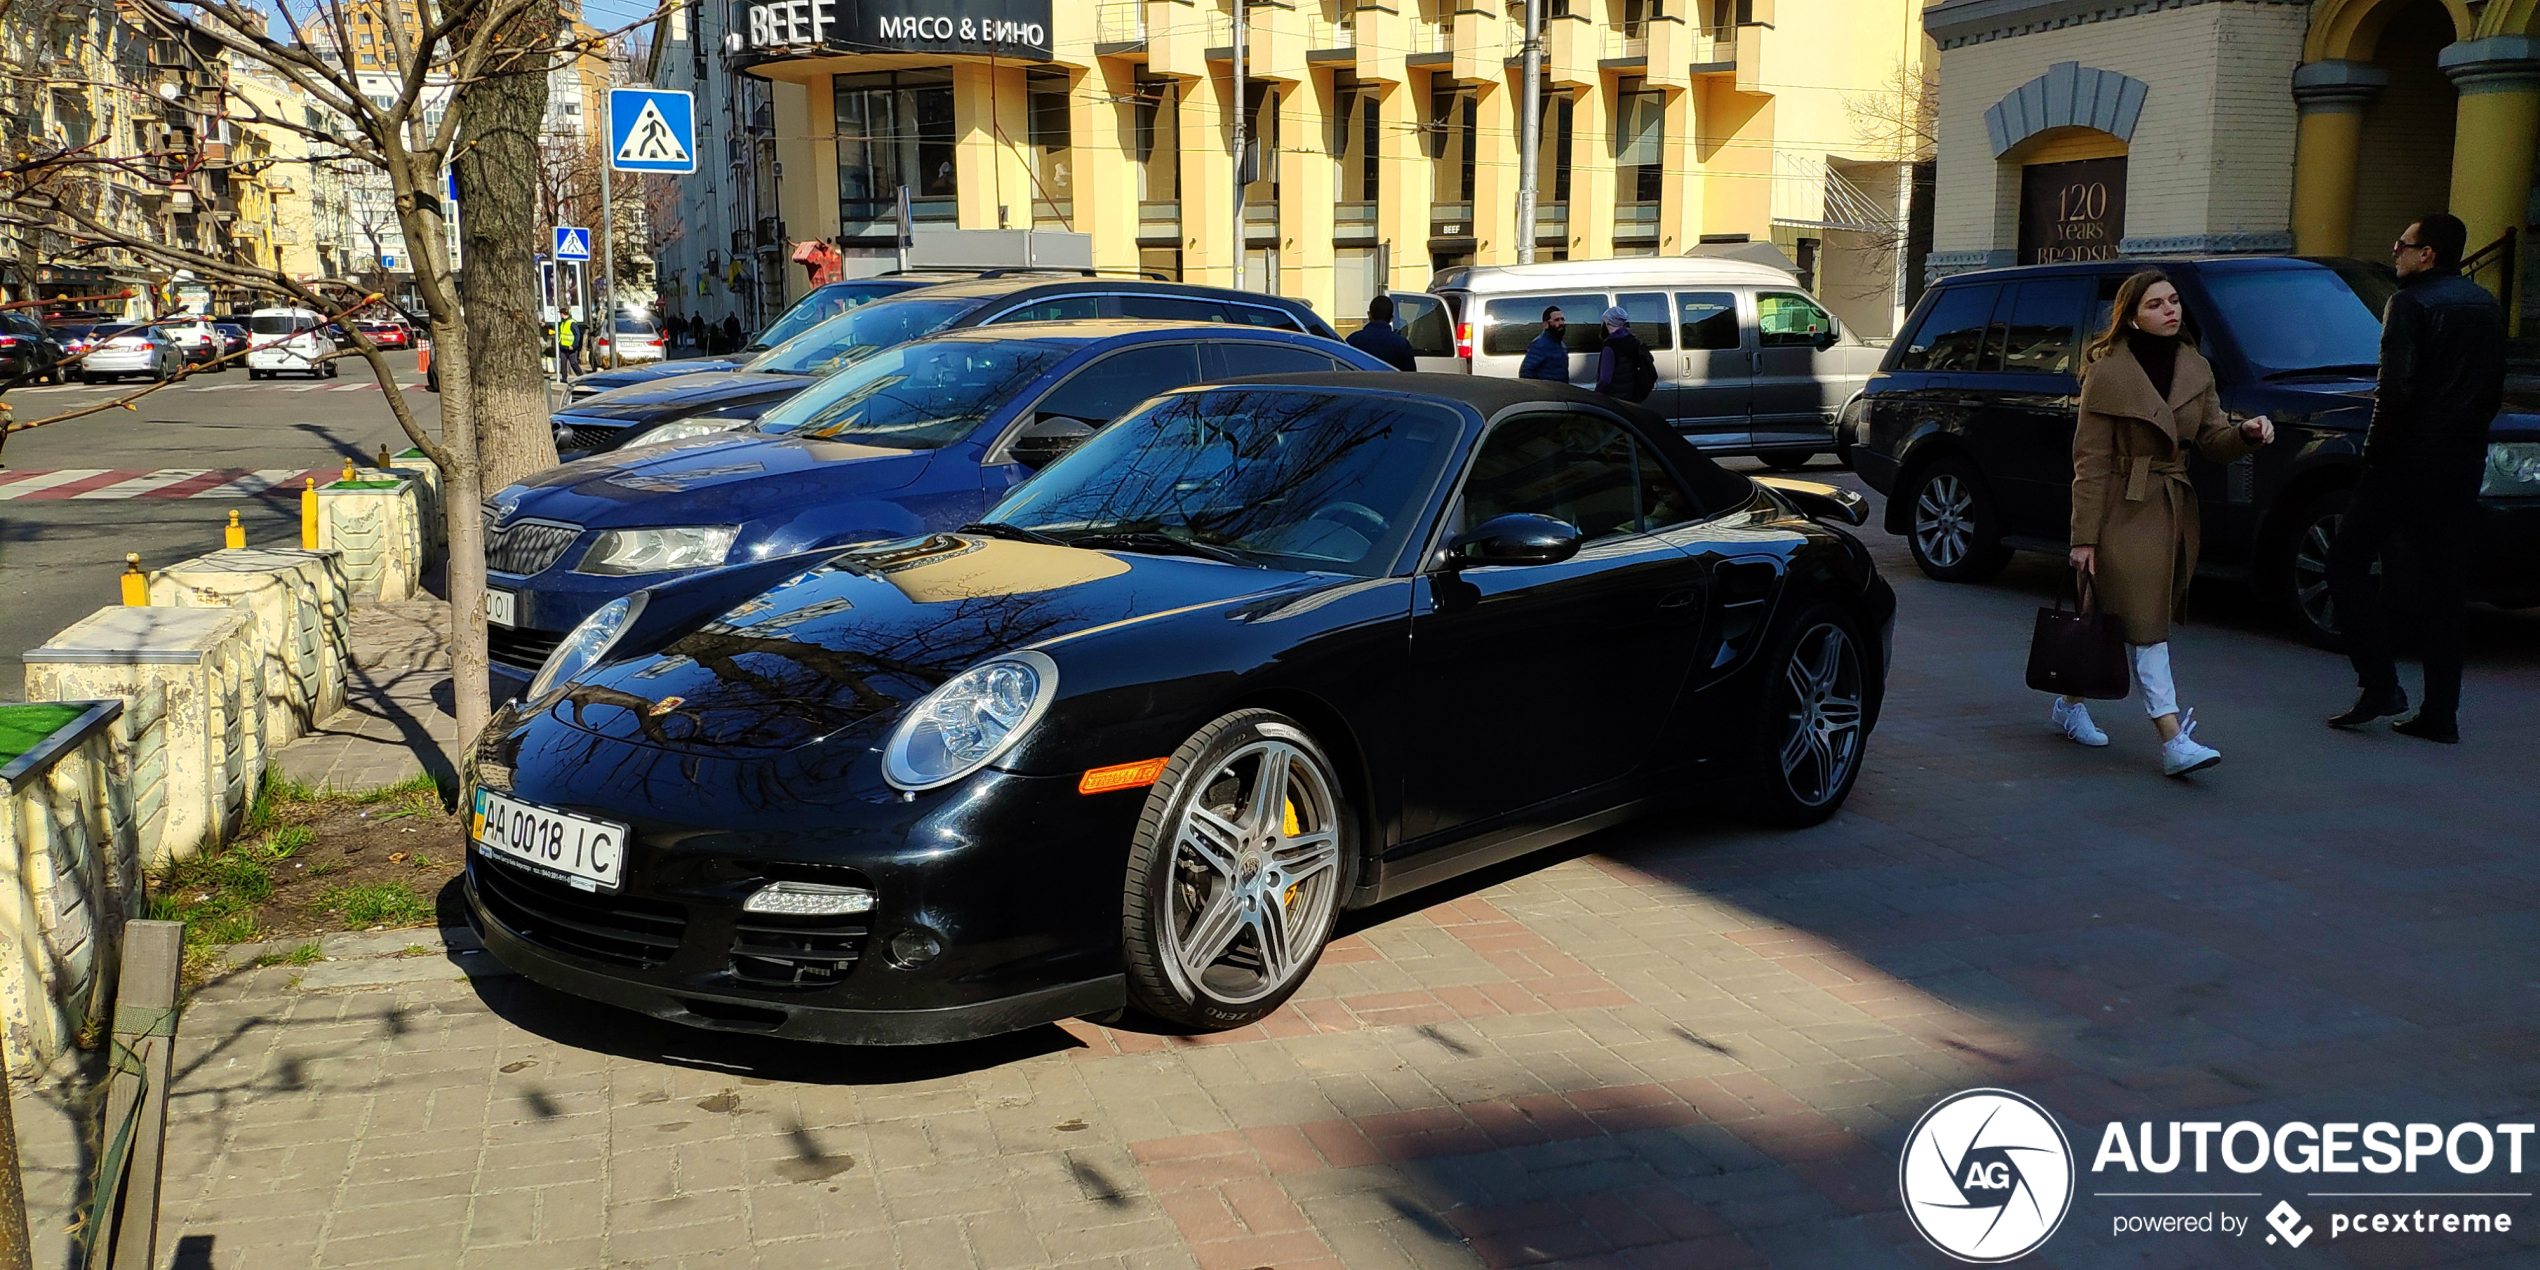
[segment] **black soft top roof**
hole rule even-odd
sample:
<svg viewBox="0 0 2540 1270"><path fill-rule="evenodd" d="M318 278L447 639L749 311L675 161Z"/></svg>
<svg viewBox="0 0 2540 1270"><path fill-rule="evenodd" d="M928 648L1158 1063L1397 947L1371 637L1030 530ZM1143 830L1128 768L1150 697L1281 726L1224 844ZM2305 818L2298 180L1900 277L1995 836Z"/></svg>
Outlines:
<svg viewBox="0 0 2540 1270"><path fill-rule="evenodd" d="M1350 371L1299 373L1240 377L1218 382L1224 384L1344 388L1464 404L1491 420L1513 407L1543 404L1582 405L1609 412L1627 420L1664 455L1668 463L1693 488L1689 491L1703 506L1716 511L1741 503L1753 495L1754 486L1746 476L1720 468L1712 459L1689 446L1665 419L1641 405L1560 383L1463 374Z"/></svg>

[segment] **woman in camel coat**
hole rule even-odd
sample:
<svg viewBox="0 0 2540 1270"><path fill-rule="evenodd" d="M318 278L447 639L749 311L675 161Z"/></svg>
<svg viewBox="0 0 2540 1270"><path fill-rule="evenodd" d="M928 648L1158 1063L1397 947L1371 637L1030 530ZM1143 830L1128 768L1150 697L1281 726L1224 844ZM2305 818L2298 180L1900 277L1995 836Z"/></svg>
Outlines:
<svg viewBox="0 0 2540 1270"><path fill-rule="evenodd" d="M2187 470L2191 448L2215 463L2229 463L2274 439L2272 424L2263 416L2232 425L2220 407L2211 366L2181 334L2183 307L2177 288L2157 269L2131 275L2119 288L2108 327L2087 346L2075 435L2070 559L2089 582L2093 608L2120 618L2146 706L2163 743L2163 771L2175 777L2219 763L2221 754L2193 740L2194 714L2178 707L2167 642L2170 622L2182 619L2198 553L2199 507ZM2090 746L2108 743L2079 698L2058 699L2052 718L2069 738Z"/></svg>

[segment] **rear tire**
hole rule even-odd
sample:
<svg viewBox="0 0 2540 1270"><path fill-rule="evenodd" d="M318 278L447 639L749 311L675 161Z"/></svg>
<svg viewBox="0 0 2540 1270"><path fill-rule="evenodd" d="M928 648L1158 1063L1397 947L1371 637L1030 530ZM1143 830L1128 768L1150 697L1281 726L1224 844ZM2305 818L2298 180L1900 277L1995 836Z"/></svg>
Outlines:
<svg viewBox="0 0 2540 1270"><path fill-rule="evenodd" d="M1335 770L1314 739L1293 720L1267 710L1240 710L1205 725L1178 749L1148 796L1128 858L1124 887L1123 949L1131 1004L1161 1020L1193 1029L1222 1030L1249 1025L1277 1010L1308 977L1332 931L1355 866L1355 822Z"/></svg>
<svg viewBox="0 0 2540 1270"><path fill-rule="evenodd" d="M2327 560L2339 526L2352 503L2352 489L2342 488L2323 492L2305 503L2272 543L2266 572L2268 596L2284 613L2297 637L2312 646L2333 651L2343 651L2343 640L2337 625L2335 603L2327 585Z"/></svg>
<svg viewBox="0 0 2540 1270"><path fill-rule="evenodd" d="M2000 522L1987 486L1971 462L1953 457L1935 461L1917 472L1911 488L1899 493L1907 501L1909 547L1919 568L1930 578L1947 582L1982 583L1997 575L2007 563L2012 552L2001 544Z"/></svg>
<svg viewBox="0 0 2540 1270"><path fill-rule="evenodd" d="M1756 819L1781 826L1804 827L1822 822L1838 811L1855 785L1866 753L1872 669L1868 652L1851 620L1832 604L1820 603L1804 611L1758 663L1765 676L1752 744L1754 776L1750 808Z"/></svg>

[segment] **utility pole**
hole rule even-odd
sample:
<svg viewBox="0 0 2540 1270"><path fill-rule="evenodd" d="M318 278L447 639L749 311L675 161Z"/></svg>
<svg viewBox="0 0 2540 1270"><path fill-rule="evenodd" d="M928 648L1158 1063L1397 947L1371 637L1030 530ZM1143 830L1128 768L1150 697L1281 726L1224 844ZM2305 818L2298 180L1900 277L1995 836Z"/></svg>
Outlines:
<svg viewBox="0 0 2540 1270"><path fill-rule="evenodd" d="M1541 139L1541 97L1543 0L1525 0L1525 31L1521 62L1523 84L1519 166L1519 189L1516 202L1517 233L1516 258L1519 265L1536 262L1538 157Z"/></svg>
<svg viewBox="0 0 2540 1270"><path fill-rule="evenodd" d="M1247 0L1232 0L1232 99L1233 121L1231 129L1234 185L1231 219L1232 245L1232 287L1237 290L1245 289L1245 213L1247 138L1247 99L1246 68Z"/></svg>

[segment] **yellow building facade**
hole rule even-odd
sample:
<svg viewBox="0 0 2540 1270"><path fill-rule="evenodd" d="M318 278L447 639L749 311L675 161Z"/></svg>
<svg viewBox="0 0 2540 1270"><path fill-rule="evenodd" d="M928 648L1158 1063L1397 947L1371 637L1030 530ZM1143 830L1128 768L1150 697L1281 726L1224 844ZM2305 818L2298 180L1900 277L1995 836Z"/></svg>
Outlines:
<svg viewBox="0 0 2540 1270"><path fill-rule="evenodd" d="M2113 6L2076 0L1948 0L1927 10L1926 23L1940 50L1939 164L1933 273L2075 256L2271 252L2388 259L2388 246L2416 216L2447 209L2468 223L2476 279L2525 306L2535 159L2540 133L2540 0L2188 0L2187 4Z"/></svg>
<svg viewBox="0 0 2540 1270"><path fill-rule="evenodd" d="M1449 0L1255 0L1247 5L1243 99L1237 104L1233 0L976 0L934 11L875 0L775 0L746 6L717 56L763 85L772 160L758 176L789 241L833 239L864 269L891 251L898 189L907 187L917 228L1056 230L1090 236L1096 265L1229 286L1295 295L1346 324L1380 285L1419 289L1437 266L1516 262L1523 5ZM1896 105L1876 99L1919 81L1926 52L1918 0L1547 0L1535 245L1538 260L1680 253L1708 239L1778 241L1854 329L1883 334L1897 318L1911 148L1878 124ZM1238 207L1234 120L1240 114L1259 151ZM787 299L803 292L803 272L787 268Z"/></svg>

